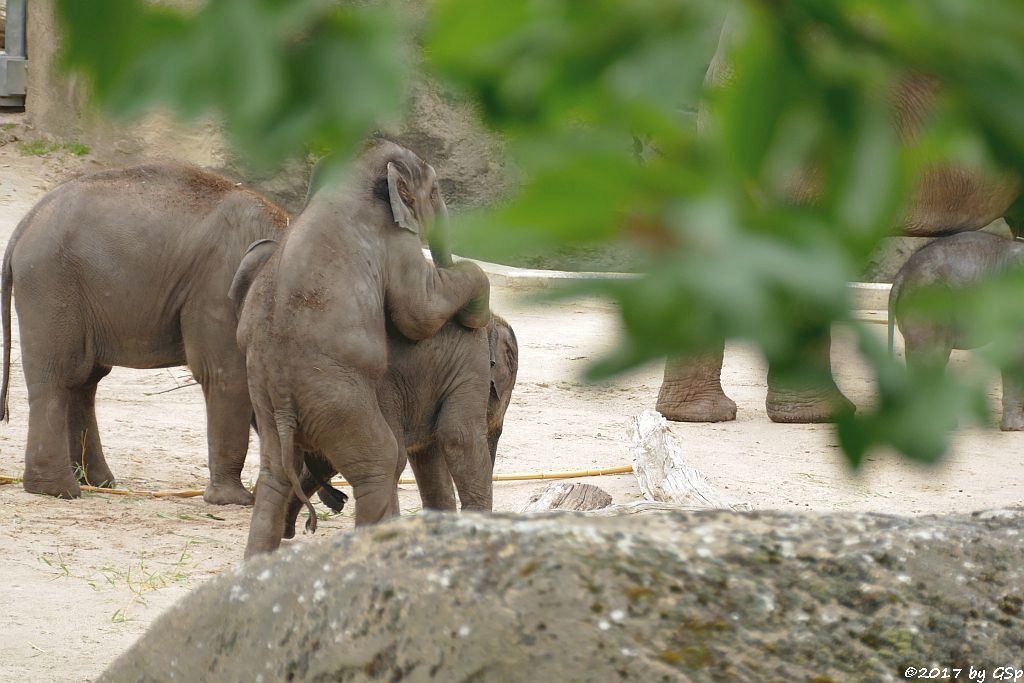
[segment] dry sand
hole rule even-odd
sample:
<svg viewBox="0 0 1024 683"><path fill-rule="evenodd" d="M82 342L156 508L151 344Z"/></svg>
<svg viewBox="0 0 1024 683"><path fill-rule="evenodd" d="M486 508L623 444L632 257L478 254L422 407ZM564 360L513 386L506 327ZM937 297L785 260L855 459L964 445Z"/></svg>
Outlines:
<svg viewBox="0 0 1024 683"><path fill-rule="evenodd" d="M128 647L164 609L196 585L240 562L248 525L249 509L208 506L200 499L158 499L95 494L68 502L27 494L17 485L0 486L0 680L93 680L113 658ZM878 453L858 477L848 473L829 426L772 425L763 413L765 367L758 355L743 347L729 347L723 383L739 405L739 420L723 425L672 425L692 465L704 471L713 484L757 508L870 511L909 514L961 511L1024 504L1023 435L973 429L960 434L950 458L938 469L921 469ZM494 307L516 328L521 350L519 382L508 414L497 466L499 472L548 471L600 468L628 464L628 418L653 405L660 379L660 367L651 367L603 387L584 386L578 372L613 342L617 328L613 308L595 300L531 306L508 291L497 290ZM108 461L122 486L140 489L203 488L207 478L204 415L201 392L195 387L149 396L189 378L186 369L138 371L117 368L100 385L97 411ZM97 167L86 159L23 157L11 143L0 148L0 238L5 242L21 217L44 192L69 174ZM20 475L27 427L27 402L15 327L10 423L0 426L0 474ZM847 337L838 334L833 357L840 385L855 402L864 403L872 397L868 378ZM497 483L494 495L496 510L518 511L543 482ZM640 498L632 474L587 480L608 490L618 504ZM351 509L320 524L325 536L352 527ZM407 485L400 494L404 513L413 514L420 508L415 488ZM244 477L256 479L255 440Z"/></svg>

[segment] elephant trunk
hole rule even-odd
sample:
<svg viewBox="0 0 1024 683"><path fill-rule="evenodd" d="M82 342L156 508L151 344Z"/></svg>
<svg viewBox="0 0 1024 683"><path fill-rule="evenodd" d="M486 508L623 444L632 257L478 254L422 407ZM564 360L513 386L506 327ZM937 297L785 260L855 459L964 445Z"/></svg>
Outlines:
<svg viewBox="0 0 1024 683"><path fill-rule="evenodd" d="M446 205L442 200L439 214L428 234L428 243L433 261L439 267L447 268L453 265L449 236L449 217Z"/></svg>

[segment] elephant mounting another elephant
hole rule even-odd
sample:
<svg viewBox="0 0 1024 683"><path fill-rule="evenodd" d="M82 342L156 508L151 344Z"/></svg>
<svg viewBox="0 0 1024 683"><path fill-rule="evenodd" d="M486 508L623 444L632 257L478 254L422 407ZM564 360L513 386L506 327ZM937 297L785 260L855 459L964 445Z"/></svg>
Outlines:
<svg viewBox="0 0 1024 683"><path fill-rule="evenodd" d="M471 330L485 327L490 320L488 277L474 264L465 261L439 269L422 257L421 235L428 236L435 223L448 217L433 168L409 150L381 139L365 148L344 185L329 185L319 189L253 278L240 310L237 339L246 356L249 385L260 438L261 462L246 557L277 548L283 535L289 498L294 494L310 508L309 528L315 529L316 517L298 479L304 451L321 454L351 484L356 502L356 525L370 524L398 514L397 480L406 456L379 404L377 390L388 369L388 337L397 334L413 342L433 337L451 318ZM483 432L475 434L481 453L488 454ZM438 264L450 263L450 254L434 253Z"/></svg>
<svg viewBox="0 0 1024 683"><path fill-rule="evenodd" d="M389 336L389 369L377 392L382 411L412 466L423 509L454 511L456 507L455 489L463 510L491 511L492 505L492 468L518 369L518 344L510 324L495 314L485 330L469 330L454 322L447 323L434 337L416 344L397 336ZM300 483L307 497L321 487L321 499L336 510L344 495L325 484L335 472L329 461L309 453ZM293 494L287 510L284 538L293 538L301 501Z"/></svg>
<svg viewBox="0 0 1024 683"><path fill-rule="evenodd" d="M978 230L1004 216L1014 228L1018 203L1022 184L1016 176L992 176L976 169L945 165L936 165L926 169L918 179L916 189L902 223L902 233L913 236L935 236ZM831 377L831 335L827 330L810 333L803 355L809 376L829 378L826 383L809 385L790 379L787 373L778 368L769 367L766 407L769 418L775 422L794 423L832 422L839 414L854 410L853 404L839 391ZM722 422L736 419L736 403L724 393L721 383L724 342L700 356L669 358L655 408L669 420L692 422ZM913 141L933 107L941 86L936 80L921 74L910 74L900 84L892 96L893 124L905 142ZM727 21L705 80L711 87L727 87L734 76L729 58L729 50L734 45L735 27ZM792 200L798 203L813 202L817 185L810 176L793 188ZM706 108L701 107L701 126L714 125Z"/></svg>
<svg viewBox="0 0 1024 683"><path fill-rule="evenodd" d="M288 223L288 215L263 197L224 178L185 164L168 162L100 172L66 182L43 197L16 228L5 253L2 277L4 356L0 408L7 419L11 345L11 298L14 293L20 327L22 362L29 398L29 421L23 484L27 491L63 497L79 497L81 483L112 487L116 479L105 461L95 414L97 384L116 366L145 369L187 365L202 388L206 404L210 480L203 498L213 504L251 504L252 496L239 479L248 447L251 414L244 359L235 342L235 315L226 293L248 243L277 236Z"/></svg>

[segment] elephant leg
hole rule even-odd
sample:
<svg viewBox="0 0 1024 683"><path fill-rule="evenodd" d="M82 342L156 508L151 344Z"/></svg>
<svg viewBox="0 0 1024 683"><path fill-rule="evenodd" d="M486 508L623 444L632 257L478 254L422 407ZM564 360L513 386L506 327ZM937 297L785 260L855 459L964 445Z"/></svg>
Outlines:
<svg viewBox="0 0 1024 683"><path fill-rule="evenodd" d="M1024 368L1018 368L1004 371L1002 375L1002 416L1000 426L1001 431L1024 431L1024 385L1021 373Z"/></svg>
<svg viewBox="0 0 1024 683"><path fill-rule="evenodd" d="M905 331L903 335L904 341L905 359L908 370L913 373L919 373L931 371L935 369L943 369L947 366L953 346L953 336L951 332L934 326L927 327L916 327Z"/></svg>
<svg viewBox="0 0 1024 683"><path fill-rule="evenodd" d="M232 504L243 505L253 505L254 495L242 485L241 476L248 447L251 410L247 391L240 391L239 386L245 388L244 379L238 378L227 387L204 386L207 411L208 464L210 472L210 480L203 496L207 503L218 505Z"/></svg>
<svg viewBox="0 0 1024 683"><path fill-rule="evenodd" d="M831 342L831 331L809 335L800 355L801 363L799 367L780 367L770 363L768 374L768 390L766 400L766 407L769 418L777 423L819 423L834 422L841 415L851 413L856 410L855 405L840 392L832 377L830 356Z"/></svg>
<svg viewBox="0 0 1024 683"><path fill-rule="evenodd" d="M346 392L344 400L335 406L322 406L328 417L312 416L309 423L320 426L319 432L311 436L335 469L340 472L352 487L355 501L355 526L369 525L400 514L397 490L397 472L400 464L404 463L405 455L380 410L374 387L360 383L351 383L337 390Z"/></svg>
<svg viewBox="0 0 1024 683"><path fill-rule="evenodd" d="M71 390L68 418L69 455L73 470L80 483L101 487L114 487L115 479L104 457L95 414L95 398L98 382L110 372L110 367L96 366L85 385Z"/></svg>
<svg viewBox="0 0 1024 683"><path fill-rule="evenodd" d="M721 385L721 375L724 353L724 344L716 350L708 354L683 358L671 358L666 361L663 383L657 400L656 409L669 420L687 422L721 422L734 420L736 416L736 404L724 392Z"/></svg>
<svg viewBox="0 0 1024 683"><path fill-rule="evenodd" d="M457 503L452 478L443 455L437 448L432 446L413 456L409 456L409 461L415 476L423 508L432 510L453 511L457 510Z"/></svg>
<svg viewBox="0 0 1024 683"><path fill-rule="evenodd" d="M304 505L299 498L293 492L290 497L285 517L285 523L283 538L288 539L295 538L295 525L299 514ZM307 498L311 498L320 487L313 472L304 466L299 476L302 489ZM316 473L322 480L329 482L334 473L329 464L322 462L317 456L313 455L309 458L303 457L304 462L311 460L321 466Z"/></svg>
<svg viewBox="0 0 1024 683"><path fill-rule="evenodd" d="M1016 358L1014 363L1002 371L1002 416L1000 426L1001 431L1024 431L1024 356Z"/></svg>
<svg viewBox="0 0 1024 683"><path fill-rule="evenodd" d="M81 494L80 486L70 465L69 436L67 432L68 419L73 392L52 382L28 384L29 404L29 421L23 480L23 488L30 493L45 494L65 498L78 498Z"/></svg>
<svg viewBox="0 0 1024 683"><path fill-rule="evenodd" d="M218 505L232 504L253 505L253 494L242 485L241 476L248 448L252 408L249 396L244 360L237 348L223 349L224 339L234 340L233 333L225 330L212 334L207 330L183 330L186 340L186 357L190 370L202 387L206 403L209 481L203 496L207 503Z"/></svg>
<svg viewBox="0 0 1024 683"><path fill-rule="evenodd" d="M294 496L292 487L282 467L281 458L281 447L276 425L270 412L258 413L260 448L260 472L258 478L248 538L244 556L248 558L256 554L272 552L278 548L285 531L285 518L290 498Z"/></svg>
<svg viewBox="0 0 1024 683"><path fill-rule="evenodd" d="M492 475L493 467L486 437L486 415L480 415L478 420L472 419L476 405L470 410L457 401L448 400L439 416L436 440L436 448L450 472L459 496L462 510L472 510L491 511L493 506L492 491Z"/></svg>

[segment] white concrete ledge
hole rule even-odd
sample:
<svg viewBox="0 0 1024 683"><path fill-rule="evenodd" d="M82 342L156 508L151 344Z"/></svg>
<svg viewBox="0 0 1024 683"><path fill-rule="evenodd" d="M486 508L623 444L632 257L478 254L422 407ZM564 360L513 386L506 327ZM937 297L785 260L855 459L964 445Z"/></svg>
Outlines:
<svg viewBox="0 0 1024 683"><path fill-rule="evenodd" d="M617 280L634 279L640 276L634 273L606 272L577 272L520 268L471 259L466 259L456 256L456 260L470 260L476 263L487 273L492 284L514 290L545 290L579 280ZM847 284L853 298L853 309L857 311L886 311L890 287L889 283L872 283L852 282ZM883 315L881 322L886 322Z"/></svg>

